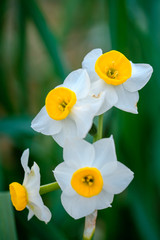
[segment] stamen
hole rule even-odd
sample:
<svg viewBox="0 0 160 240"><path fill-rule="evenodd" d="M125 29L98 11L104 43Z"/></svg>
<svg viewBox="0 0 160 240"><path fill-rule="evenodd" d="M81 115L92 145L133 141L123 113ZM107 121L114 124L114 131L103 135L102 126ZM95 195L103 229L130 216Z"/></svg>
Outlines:
<svg viewBox="0 0 160 240"><path fill-rule="evenodd" d="M89 175L87 176L86 176L82 178L82 182L90 186L92 186L94 182L94 177L90 175Z"/></svg>
<svg viewBox="0 0 160 240"><path fill-rule="evenodd" d="M64 112L67 105L67 102L64 101L60 103L58 107L59 110L63 112L63 110Z"/></svg>
<svg viewBox="0 0 160 240"><path fill-rule="evenodd" d="M65 110L65 108L67 105L68 104L64 101L60 104Z"/></svg>
<svg viewBox="0 0 160 240"><path fill-rule="evenodd" d="M115 79L118 75L118 71L114 69L109 69L107 72L107 76L110 78Z"/></svg>

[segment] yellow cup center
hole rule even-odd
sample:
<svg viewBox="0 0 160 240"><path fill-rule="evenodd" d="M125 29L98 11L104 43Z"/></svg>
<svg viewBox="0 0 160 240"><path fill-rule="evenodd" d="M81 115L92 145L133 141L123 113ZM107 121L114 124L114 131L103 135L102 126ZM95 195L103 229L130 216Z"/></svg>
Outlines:
<svg viewBox="0 0 160 240"><path fill-rule="evenodd" d="M99 194L101 191L103 187L103 180L102 176L100 172L97 168L91 167L86 167L84 168L78 169L73 175L71 180L71 184L74 190L80 195L87 198L92 197Z"/></svg>
<svg viewBox="0 0 160 240"><path fill-rule="evenodd" d="M45 104L47 112L50 117L55 120L61 120L66 118L70 112L71 108L73 107L76 102L76 94L71 90L67 88L63 87L59 87L54 89L49 92L46 98Z"/></svg>
<svg viewBox="0 0 160 240"><path fill-rule="evenodd" d="M121 84L131 77L132 69L130 61L121 53L117 51L113 50L111 51L101 55L97 60L95 64L95 70L99 77L105 81L106 83L114 85L118 85Z"/></svg>
<svg viewBox="0 0 160 240"><path fill-rule="evenodd" d="M14 182L10 184L9 187L11 198L11 200L13 204L16 209L16 210L20 211L24 210L24 209L26 206L28 202L27 193L27 192L24 186L16 182Z"/></svg>

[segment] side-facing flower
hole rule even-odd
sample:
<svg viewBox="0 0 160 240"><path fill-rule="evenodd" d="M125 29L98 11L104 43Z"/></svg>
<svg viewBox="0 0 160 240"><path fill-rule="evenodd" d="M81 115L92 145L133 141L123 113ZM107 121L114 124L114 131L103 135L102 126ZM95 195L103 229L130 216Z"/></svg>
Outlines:
<svg viewBox="0 0 160 240"><path fill-rule="evenodd" d="M61 146L63 146L66 139L83 138L86 136L92 125L93 119L99 109L101 105L103 100L103 96L100 98L96 98L89 96L90 88L90 80L86 70L82 69L74 71L68 75L63 84L58 86L54 89L49 92L46 98L45 105L38 114L32 121L31 126L35 131L40 132L46 135L51 135L57 143Z"/></svg>
<svg viewBox="0 0 160 240"><path fill-rule="evenodd" d="M11 200L16 210L21 211L25 209L27 207L29 211L28 218L29 221L31 219L34 214L38 219L47 223L50 221L51 217L51 213L49 209L45 206L39 193L40 187L40 174L38 165L34 162L34 164L31 169L28 167L29 149L26 149L23 153L21 159L21 163L24 170L24 180L22 185L17 182L14 182L9 185L10 194L11 196Z"/></svg>
<svg viewBox="0 0 160 240"><path fill-rule="evenodd" d="M63 205L65 209L73 218L77 219L88 215L92 213L96 210L105 208L110 207L113 200L114 194L117 194L121 192L126 188L133 178L133 173L125 166L121 163L117 161L114 142L112 137L108 138L102 139L94 143L93 145L83 140L78 140L72 143L72 148L69 142L65 144L64 149L63 158L64 156L64 162L58 165L53 172L56 179L62 190L61 200Z"/></svg>
<svg viewBox="0 0 160 240"><path fill-rule="evenodd" d="M117 92L118 100L114 106L122 110L133 113L137 113L137 104L139 97L138 90L144 87L149 80L151 76L153 71L152 67L148 64L135 64L130 61L121 53L117 51L113 50L103 54L101 49L94 49L86 55L82 63L83 68L87 70L89 75L92 82L92 94L98 94L102 92L106 92L106 98L113 89ZM100 114L104 112L105 108L107 108L105 100L103 106L100 110Z"/></svg>

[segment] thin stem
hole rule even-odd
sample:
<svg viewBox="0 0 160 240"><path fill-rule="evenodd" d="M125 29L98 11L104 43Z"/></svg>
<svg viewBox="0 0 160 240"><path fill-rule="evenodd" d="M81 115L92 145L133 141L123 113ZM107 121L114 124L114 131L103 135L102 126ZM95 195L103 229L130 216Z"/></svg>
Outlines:
<svg viewBox="0 0 160 240"><path fill-rule="evenodd" d="M40 195L45 194L49 192L55 191L56 190L60 188L57 182L54 182L52 183L40 186Z"/></svg>
<svg viewBox="0 0 160 240"><path fill-rule="evenodd" d="M99 115L98 124L97 134L94 136L93 141L93 142L97 142L96 141L101 139L102 138L103 126L103 114L101 115Z"/></svg>

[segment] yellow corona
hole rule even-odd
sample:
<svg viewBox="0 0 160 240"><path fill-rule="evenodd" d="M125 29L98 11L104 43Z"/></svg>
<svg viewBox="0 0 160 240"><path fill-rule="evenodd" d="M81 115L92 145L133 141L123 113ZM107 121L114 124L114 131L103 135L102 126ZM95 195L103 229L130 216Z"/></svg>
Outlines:
<svg viewBox="0 0 160 240"><path fill-rule="evenodd" d="M101 191L103 187L103 179L100 172L97 168L91 167L87 167L79 169L73 174L71 181L71 184L74 190L80 195L87 198L92 197L99 194Z"/></svg>
<svg viewBox="0 0 160 240"><path fill-rule="evenodd" d="M102 54L97 60L95 64L95 70L99 77L105 81L106 83L114 85L119 85L121 84L131 77L132 71L132 69L130 61L121 53L117 51L113 50L112 51Z"/></svg>
<svg viewBox="0 0 160 240"><path fill-rule="evenodd" d="M54 89L49 92L46 98L45 104L47 112L50 117L55 120L61 120L66 118L69 114L71 109L74 105L76 102L76 94L71 90L67 88L63 87L59 87Z"/></svg>
<svg viewBox="0 0 160 240"><path fill-rule="evenodd" d="M24 186L18 183L18 182L14 182L10 184L9 187L11 198L11 200L13 204L17 211L21 211L24 210L28 202L27 196L27 192Z"/></svg>

